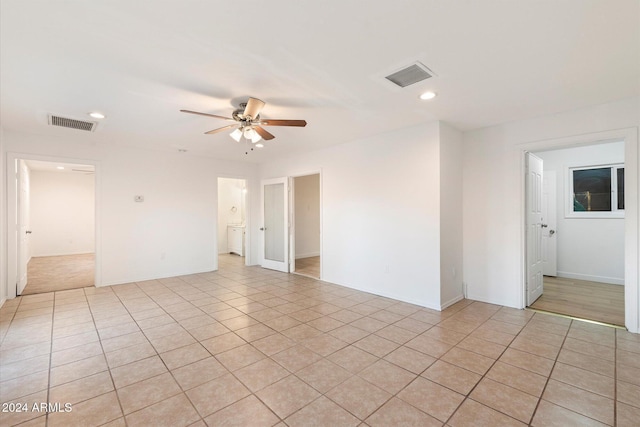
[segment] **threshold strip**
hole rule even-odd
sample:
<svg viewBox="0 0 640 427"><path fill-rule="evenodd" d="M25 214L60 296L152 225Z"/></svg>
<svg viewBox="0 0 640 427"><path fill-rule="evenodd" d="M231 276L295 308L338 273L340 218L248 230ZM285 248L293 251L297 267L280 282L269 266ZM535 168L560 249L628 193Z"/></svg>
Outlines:
<svg viewBox="0 0 640 427"><path fill-rule="evenodd" d="M627 328L623 326L609 323L591 320L573 316L542 310L529 307L526 307L525 310L527 310L559 317L566 318L570 319L584 322L604 326L614 328L616 329L627 330Z"/></svg>

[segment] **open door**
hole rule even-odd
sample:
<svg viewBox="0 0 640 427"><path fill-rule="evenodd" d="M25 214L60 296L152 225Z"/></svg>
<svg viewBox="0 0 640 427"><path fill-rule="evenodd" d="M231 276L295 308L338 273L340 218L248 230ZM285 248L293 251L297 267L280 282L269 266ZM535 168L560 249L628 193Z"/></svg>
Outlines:
<svg viewBox="0 0 640 427"><path fill-rule="evenodd" d="M543 161L539 158L529 152L525 153L526 171L526 227L527 251L526 255L527 269L527 306L532 304L543 294L543 271L542 240L543 218L542 214L543 170Z"/></svg>
<svg viewBox="0 0 640 427"><path fill-rule="evenodd" d="M557 224L556 199L556 171L545 171L543 178L543 191L542 214L544 222L542 226L542 231L543 275L553 277L557 276L557 247L556 228Z"/></svg>
<svg viewBox="0 0 640 427"><path fill-rule="evenodd" d="M30 237L29 222L30 188L29 169L24 160L19 160L17 181L18 185L18 199L17 226L18 258L17 295L21 295L27 283L27 276L28 264L30 256Z"/></svg>
<svg viewBox="0 0 640 427"><path fill-rule="evenodd" d="M263 226L260 228L263 233L262 260L262 267L289 273L289 239L288 198L289 192L288 177L264 180L261 185L262 205L262 212Z"/></svg>

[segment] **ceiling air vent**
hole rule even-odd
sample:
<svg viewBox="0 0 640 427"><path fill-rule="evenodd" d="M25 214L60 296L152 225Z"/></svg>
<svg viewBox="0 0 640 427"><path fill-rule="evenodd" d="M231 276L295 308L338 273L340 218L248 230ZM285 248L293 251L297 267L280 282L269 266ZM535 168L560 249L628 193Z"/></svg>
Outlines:
<svg viewBox="0 0 640 427"><path fill-rule="evenodd" d="M48 120L49 125L63 127L91 132L95 131L97 126L97 122L79 120L60 116L49 113Z"/></svg>
<svg viewBox="0 0 640 427"><path fill-rule="evenodd" d="M403 88L429 78L433 76L433 73L429 69L419 62L417 62L386 77L386 79Z"/></svg>

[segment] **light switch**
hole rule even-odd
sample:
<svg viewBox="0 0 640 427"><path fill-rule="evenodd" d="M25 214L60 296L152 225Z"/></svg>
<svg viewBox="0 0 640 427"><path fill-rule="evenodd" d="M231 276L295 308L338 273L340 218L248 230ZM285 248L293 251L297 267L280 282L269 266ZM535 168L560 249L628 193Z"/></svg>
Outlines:
<svg viewBox="0 0 640 427"><path fill-rule="evenodd" d="M144 202L144 196L140 195L135 195L134 197L134 201L137 202Z"/></svg>

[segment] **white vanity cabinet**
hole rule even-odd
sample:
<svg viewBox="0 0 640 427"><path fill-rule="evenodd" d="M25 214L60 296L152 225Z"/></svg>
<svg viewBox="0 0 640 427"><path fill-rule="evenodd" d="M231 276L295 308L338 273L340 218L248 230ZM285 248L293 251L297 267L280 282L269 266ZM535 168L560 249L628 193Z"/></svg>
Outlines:
<svg viewBox="0 0 640 427"><path fill-rule="evenodd" d="M239 226L229 225L227 228L227 233L228 249L229 253L234 253L244 257L244 240L245 226Z"/></svg>

